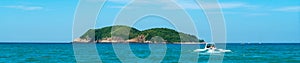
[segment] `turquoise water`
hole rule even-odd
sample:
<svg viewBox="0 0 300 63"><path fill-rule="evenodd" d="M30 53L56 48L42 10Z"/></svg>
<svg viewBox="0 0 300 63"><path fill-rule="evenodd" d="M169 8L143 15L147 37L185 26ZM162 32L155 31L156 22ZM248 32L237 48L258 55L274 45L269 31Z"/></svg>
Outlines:
<svg viewBox="0 0 300 63"><path fill-rule="evenodd" d="M231 43L226 45L227 49L234 51L230 53L225 53L223 61L225 63L249 62L254 63L252 62L267 63L273 62L275 63L279 62L290 63L300 63L300 43L277 43L249 44L245 44ZM59 62L66 63L74 63L76 62L73 50L73 48L72 44L28 44L14 43L16 44L8 43L4 43L0 44L0 63L22 63L26 62L39 63L55 63ZM119 63L120 61L117 57L112 49L112 44L97 44L97 48L101 58L102 62L108 63L109 62ZM164 57L162 62L178 62L180 57L181 45L175 44L167 44L167 51L165 57ZM149 50L149 44L130 44L130 46L133 52L137 57L142 58L146 58L151 54ZM195 54L199 56L198 61L199 62L208 62L209 56L210 55L205 55L195 52L193 52L193 48L189 50L182 50L185 51L181 54ZM187 46L196 46L194 45L184 45ZM184 61L187 62L194 62L192 61ZM159 51L157 50L157 52L161 52ZM130 60L130 58L127 59Z"/></svg>

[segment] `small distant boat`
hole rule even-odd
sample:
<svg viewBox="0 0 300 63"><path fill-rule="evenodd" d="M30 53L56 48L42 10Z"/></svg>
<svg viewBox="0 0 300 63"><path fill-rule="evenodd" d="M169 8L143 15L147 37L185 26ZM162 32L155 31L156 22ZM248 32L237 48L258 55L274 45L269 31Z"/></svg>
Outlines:
<svg viewBox="0 0 300 63"><path fill-rule="evenodd" d="M213 53L222 53L231 52L231 50L218 49L216 48L214 43L207 43L206 42L205 47L204 49L197 49L193 51L196 52L200 52Z"/></svg>

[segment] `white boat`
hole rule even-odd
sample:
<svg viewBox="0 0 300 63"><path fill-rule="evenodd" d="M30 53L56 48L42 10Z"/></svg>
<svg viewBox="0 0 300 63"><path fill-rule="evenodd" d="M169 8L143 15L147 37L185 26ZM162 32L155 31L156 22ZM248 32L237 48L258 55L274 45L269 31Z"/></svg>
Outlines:
<svg viewBox="0 0 300 63"><path fill-rule="evenodd" d="M206 43L205 46L205 48L201 49L197 49L193 51L196 52L200 52L213 53L222 53L231 52L231 50L218 49L216 48L214 43Z"/></svg>

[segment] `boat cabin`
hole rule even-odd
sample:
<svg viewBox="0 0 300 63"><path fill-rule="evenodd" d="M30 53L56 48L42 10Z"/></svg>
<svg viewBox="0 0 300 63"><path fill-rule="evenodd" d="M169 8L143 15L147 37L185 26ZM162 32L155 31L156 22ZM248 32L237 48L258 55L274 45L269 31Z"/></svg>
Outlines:
<svg viewBox="0 0 300 63"><path fill-rule="evenodd" d="M205 48L216 48L216 47L214 43L206 43Z"/></svg>

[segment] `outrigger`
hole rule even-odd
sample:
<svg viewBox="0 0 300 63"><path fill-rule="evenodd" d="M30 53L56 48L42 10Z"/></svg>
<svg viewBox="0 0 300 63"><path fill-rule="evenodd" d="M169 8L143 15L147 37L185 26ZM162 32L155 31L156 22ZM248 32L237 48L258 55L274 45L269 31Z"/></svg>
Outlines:
<svg viewBox="0 0 300 63"><path fill-rule="evenodd" d="M216 48L214 43L207 43L206 42L205 47L204 49L197 49L193 51L196 52L200 52L213 53L220 53L231 52L231 50L218 49Z"/></svg>

